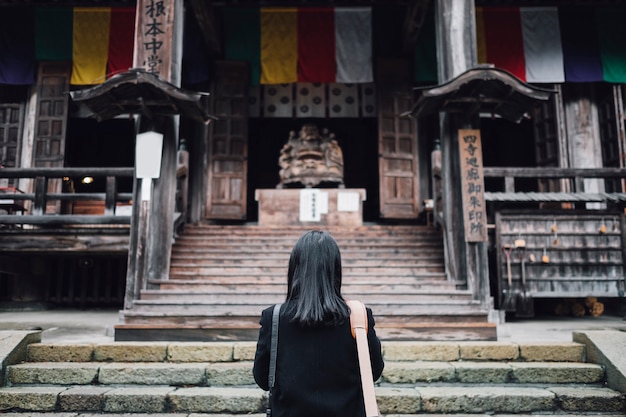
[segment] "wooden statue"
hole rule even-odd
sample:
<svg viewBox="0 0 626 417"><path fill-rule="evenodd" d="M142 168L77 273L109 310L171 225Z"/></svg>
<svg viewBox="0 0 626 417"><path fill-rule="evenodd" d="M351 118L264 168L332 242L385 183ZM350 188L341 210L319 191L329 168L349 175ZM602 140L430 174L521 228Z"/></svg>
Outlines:
<svg viewBox="0 0 626 417"><path fill-rule="evenodd" d="M287 186L294 187L302 186L308 188L323 185L332 184L344 189L343 172L344 172L342 151L335 139L334 134L330 134L325 128L320 135L317 125L311 124L304 124L297 136L294 130L290 132L288 141L281 150L279 159L280 173L279 171L280 181L276 188L283 188Z"/></svg>

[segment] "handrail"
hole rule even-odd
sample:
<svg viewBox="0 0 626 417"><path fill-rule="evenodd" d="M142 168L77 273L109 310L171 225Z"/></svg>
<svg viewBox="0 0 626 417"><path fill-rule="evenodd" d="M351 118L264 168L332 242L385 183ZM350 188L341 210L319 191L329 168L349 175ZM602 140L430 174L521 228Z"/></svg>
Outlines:
<svg viewBox="0 0 626 417"><path fill-rule="evenodd" d="M483 175L485 179L496 179L500 178L504 180L504 191L485 191L485 199L489 201L515 202L626 202L626 193L620 192L584 191L584 179L609 180L626 180L626 169L609 167L597 168L567 168L545 167L483 167ZM530 178L548 180L569 180L569 190L557 191L536 191L522 192L515 189L515 178ZM624 191L624 186L622 186L620 191Z"/></svg>
<svg viewBox="0 0 626 417"><path fill-rule="evenodd" d="M574 178L578 177L583 178L626 178L626 168L567 168L545 167L483 167L483 174L485 178L511 177L528 178Z"/></svg>
<svg viewBox="0 0 626 417"><path fill-rule="evenodd" d="M134 178L134 167L39 167L37 168L0 168L0 178L19 179L25 179L32 183L27 193L12 187L6 187L0 195L0 200L9 211L7 215L0 215L0 224L14 225L18 224L45 225L66 225L97 224L101 225L130 224L130 216L124 216L116 215L116 207L118 202L128 202L133 200L133 193L126 192L122 193L117 191L119 179L124 178ZM80 176L106 177L105 192L62 192L61 187L48 187L49 181L58 181L62 178L69 177L82 177ZM104 215L92 214L83 215L72 213L46 213L48 202L73 202L95 200L104 202ZM10 213L18 211L23 215L16 216ZM30 207L21 203L31 201Z"/></svg>
<svg viewBox="0 0 626 417"><path fill-rule="evenodd" d="M0 168L0 178L35 178L39 176L43 176L55 178L60 178L74 176L80 176L89 175L95 177L113 176L130 177L134 175L134 167L43 167L39 168Z"/></svg>

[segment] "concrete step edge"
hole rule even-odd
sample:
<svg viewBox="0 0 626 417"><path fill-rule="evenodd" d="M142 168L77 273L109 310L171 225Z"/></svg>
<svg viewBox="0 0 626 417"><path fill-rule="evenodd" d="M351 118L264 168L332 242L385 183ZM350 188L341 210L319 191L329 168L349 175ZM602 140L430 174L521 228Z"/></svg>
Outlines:
<svg viewBox="0 0 626 417"><path fill-rule="evenodd" d="M127 363L77 362L50 362L28 363L9 366L7 370L7 378L12 386L40 384L61 385L121 385L130 384L139 385L162 384L177 386L231 386L254 385L252 374L252 361L221 363ZM512 362L499 363L485 362L425 362L387 362L379 382L392 386L400 384L415 384L429 382L473 384L498 384L506 386L513 384L598 384L604 382L605 373L601 366L593 364L572 363Z"/></svg>
<svg viewBox="0 0 626 417"><path fill-rule="evenodd" d="M0 412L15 409L37 411L65 411L84 410L119 413L145 412L156 413L168 412L187 413L227 413L239 414L264 412L268 394L255 387L230 388L216 387L186 387L182 388L163 386L119 386L115 387L16 387L0 388ZM456 386L435 387L419 387L395 388L376 387L377 399L381 413L415 414L420 412L433 413L490 413L573 412L622 412L626 410L624 394L606 388L566 387L537 388L533 387Z"/></svg>
<svg viewBox="0 0 626 417"><path fill-rule="evenodd" d="M121 362L227 362L243 360L253 360L256 348L256 341L246 342L118 342L89 344L41 343L31 343L27 348L27 359L32 362L81 362L98 361ZM574 342L517 343L509 342L446 342L382 341L384 361L486 361L490 360L503 361L523 361L532 362L536 361L557 362L584 362L585 352L585 345Z"/></svg>

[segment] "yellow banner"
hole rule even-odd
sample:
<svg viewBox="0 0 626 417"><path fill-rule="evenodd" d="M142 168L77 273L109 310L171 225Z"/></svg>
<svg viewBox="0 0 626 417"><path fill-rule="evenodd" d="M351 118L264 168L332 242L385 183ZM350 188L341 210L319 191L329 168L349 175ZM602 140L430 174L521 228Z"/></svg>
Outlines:
<svg viewBox="0 0 626 417"><path fill-rule="evenodd" d="M261 8L261 84L272 84L293 83L297 82L297 54L298 50L297 35L297 8Z"/></svg>
<svg viewBox="0 0 626 417"><path fill-rule="evenodd" d="M73 64L71 80L71 84L78 85L100 84L106 80L106 70L108 55L110 20L110 8L84 8L78 7L74 8L73 31Z"/></svg>

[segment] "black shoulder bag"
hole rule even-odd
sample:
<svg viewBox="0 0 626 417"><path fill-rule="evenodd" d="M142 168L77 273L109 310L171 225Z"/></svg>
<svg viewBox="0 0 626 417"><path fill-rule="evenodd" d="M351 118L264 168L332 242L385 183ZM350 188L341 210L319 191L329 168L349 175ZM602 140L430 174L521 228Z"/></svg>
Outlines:
<svg viewBox="0 0 626 417"><path fill-rule="evenodd" d="M268 376L269 388L268 405L266 411L266 417L271 417L271 407L274 384L275 384L276 362L278 338L279 316L280 310L283 303L279 303L274 306L272 320L272 327L271 338L270 355L269 372Z"/></svg>

